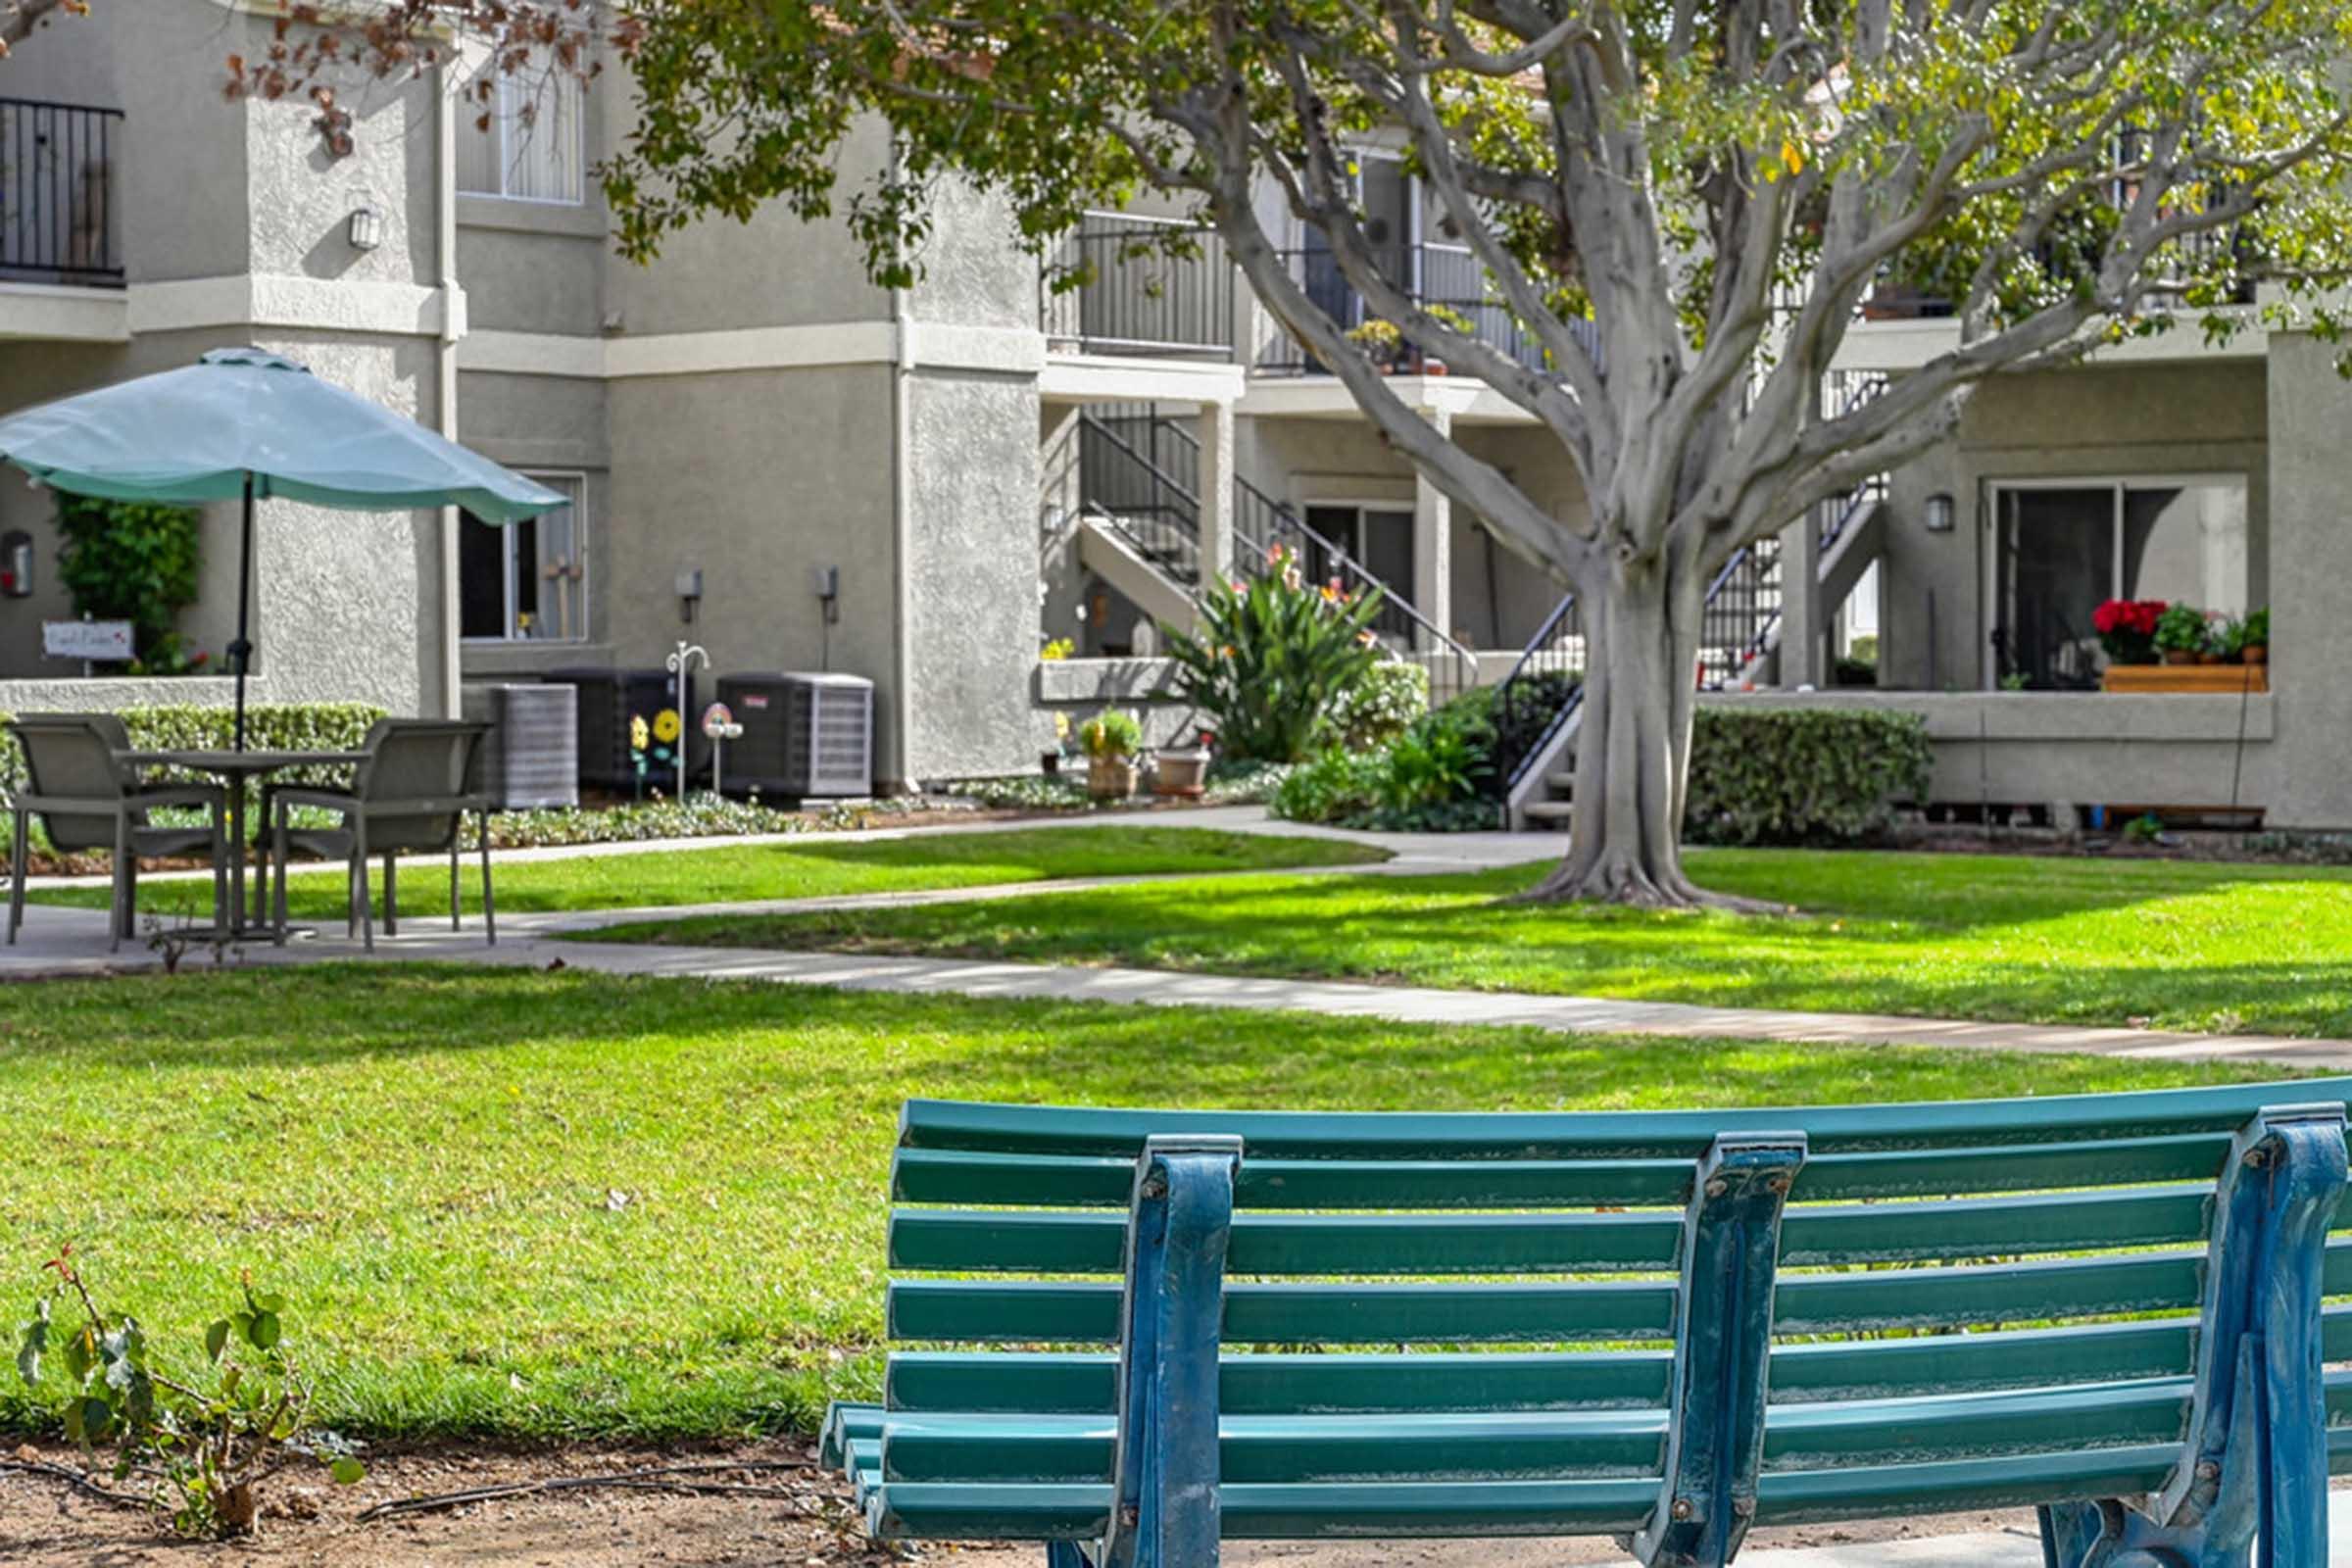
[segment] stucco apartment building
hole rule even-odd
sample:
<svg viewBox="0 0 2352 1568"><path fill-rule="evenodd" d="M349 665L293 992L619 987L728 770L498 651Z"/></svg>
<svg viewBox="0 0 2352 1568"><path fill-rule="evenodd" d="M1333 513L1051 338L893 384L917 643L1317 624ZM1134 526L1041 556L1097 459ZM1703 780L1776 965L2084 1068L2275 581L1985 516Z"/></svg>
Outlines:
<svg viewBox="0 0 2352 1568"><path fill-rule="evenodd" d="M0 408L14 408L252 341L284 352L576 497L570 512L503 533L435 514L365 517L270 504L259 555L259 688L266 698L364 698L402 711L442 711L463 684L576 666L654 667L682 635L708 648L717 670L848 670L877 683L876 774L884 783L1030 770L1059 712L1150 698L1164 679L1152 624L1189 615L1193 587L1288 544L1316 571L1385 585L1384 637L1429 664L1440 691L1578 662L1574 609L1387 449L1342 389L1258 311L1210 242L1190 261L1137 257L1135 230L1182 217L1146 211L1091 217L1056 257L1098 264L1086 288L1051 293L996 210L952 198L914 288L872 287L844 229L770 214L689 228L649 268L615 258L590 169L630 113L625 84L535 88L536 123L463 124L445 79L380 85L355 98L350 155L325 148L311 104L223 100L218 61L261 46L270 22L233 0L151 0L54 27L0 66ZM2323 344L2256 329L2217 349L2187 330L2131 344L2081 368L1989 385L1946 447L1803 520L1728 569L1712 605L1704 681L1726 702L1880 704L1925 711L1937 744L1937 800L2037 808L2117 803L2260 807L2275 826L2352 828L2352 696L2332 666L2352 650L2352 534L2339 513L2352 466L2352 398ZM2094 692L2086 608L2111 594L2273 609L2274 691L2240 698ZM39 622L66 612L53 571L36 564L31 598L0 601L0 708L225 699L225 681L92 679L39 657ZM1585 504L1563 453L1477 379L1406 363L1397 390L1570 517ZM1519 336L1399 164L1366 156L1364 205L1422 289L1515 353ZM1949 319L1891 308L1857 325L1824 399L1863 395L1950 340ZM207 583L183 627L217 653L234 603L227 515L208 518ZM1879 689L1831 691L1832 658L1857 625L1879 635ZM1571 720L1520 768L1515 805L1538 809L1576 734ZM1301 282L1347 319L1361 314L1327 259L1302 238L1292 257ZM48 497L3 485L0 524L53 550ZM851 151L849 178L889 156L880 136Z"/></svg>

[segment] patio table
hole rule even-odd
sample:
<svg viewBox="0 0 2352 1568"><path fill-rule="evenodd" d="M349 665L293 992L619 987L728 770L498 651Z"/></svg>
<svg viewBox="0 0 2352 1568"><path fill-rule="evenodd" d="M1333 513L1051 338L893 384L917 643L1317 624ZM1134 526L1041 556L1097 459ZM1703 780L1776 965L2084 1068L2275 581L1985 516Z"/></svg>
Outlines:
<svg viewBox="0 0 2352 1568"><path fill-rule="evenodd" d="M228 784L230 875L229 935L233 938L267 927L267 859L263 860L257 873L254 906L249 917L244 892L247 852L246 813L247 781L291 768L358 763L368 754L356 751L233 750L226 748L139 751L124 754L135 766L174 767L220 777Z"/></svg>

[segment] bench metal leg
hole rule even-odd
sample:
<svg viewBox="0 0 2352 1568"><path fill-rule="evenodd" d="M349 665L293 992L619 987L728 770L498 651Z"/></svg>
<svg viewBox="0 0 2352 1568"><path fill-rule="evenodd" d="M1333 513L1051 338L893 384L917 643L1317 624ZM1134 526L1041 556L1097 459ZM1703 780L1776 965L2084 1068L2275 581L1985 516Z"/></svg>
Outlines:
<svg viewBox="0 0 2352 1568"><path fill-rule="evenodd" d="M2045 1555L2056 1568L2100 1568L2145 1561L2227 1568L2247 1563L2258 1537L2262 1568L2322 1568L2328 1561L2327 1419L2322 1372L2321 1302L2327 1233L2348 1182L2344 1106L2333 1104L2266 1106L2237 1134L2217 1187L2199 1331L2195 1388L2183 1455L2169 1483L2144 1512L2115 1499L2044 1509Z"/></svg>
<svg viewBox="0 0 2352 1568"><path fill-rule="evenodd" d="M1085 1551L1077 1543L1056 1541L1047 1543L1048 1568L1091 1568Z"/></svg>
<svg viewBox="0 0 2352 1568"><path fill-rule="evenodd" d="M1242 1140L1229 1136L1150 1137L1140 1159L1131 1206L1122 1323L1114 1499L1109 1531L1101 1557L1102 1568L1213 1568L1218 1561L1219 1367L1223 1277Z"/></svg>
<svg viewBox="0 0 2352 1568"><path fill-rule="evenodd" d="M1788 1193L1808 1152L1802 1132L1720 1136L1698 1166L1684 1227L1669 1448L1659 1499L1647 1525L1626 1544L1651 1568L1721 1568L1732 1561L1755 1513L1763 1439L1773 1298L1782 1217Z"/></svg>

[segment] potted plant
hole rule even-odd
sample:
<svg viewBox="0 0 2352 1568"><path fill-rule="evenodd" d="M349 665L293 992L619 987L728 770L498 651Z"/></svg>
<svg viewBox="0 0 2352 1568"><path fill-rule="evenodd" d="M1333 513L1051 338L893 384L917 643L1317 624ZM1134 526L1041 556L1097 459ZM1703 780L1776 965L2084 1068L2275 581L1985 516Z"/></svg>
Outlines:
<svg viewBox="0 0 2352 1568"><path fill-rule="evenodd" d="M1404 341L1398 327L1392 321L1375 318L1367 320L1347 332L1348 339L1365 353L1368 358L1386 373L1395 373L1404 351Z"/></svg>
<svg viewBox="0 0 2352 1568"><path fill-rule="evenodd" d="M2092 624L2110 664L2132 665L2157 663L2155 633L2159 621L2169 608L2165 602L2109 600L2097 607L2092 615Z"/></svg>
<svg viewBox="0 0 2352 1568"><path fill-rule="evenodd" d="M1196 799L1203 795L1214 737L1208 729L1200 729L1192 745L1163 747L1155 755L1154 792L1160 797Z"/></svg>
<svg viewBox="0 0 2352 1568"><path fill-rule="evenodd" d="M1088 793L1097 800L1119 800L1132 796L1136 787L1135 760L1143 745L1141 725L1132 714L1116 710L1107 710L1085 722L1080 731L1081 746L1089 760Z"/></svg>
<svg viewBox="0 0 2352 1568"><path fill-rule="evenodd" d="M2209 636L2206 617L2202 612L2186 604L2172 604L2157 618L2153 634L2153 644L2165 663L2176 665L2196 663L2207 645Z"/></svg>
<svg viewBox="0 0 2352 1568"><path fill-rule="evenodd" d="M2237 656L2242 662L2249 665L2267 664L2269 629L2269 612L2266 606L2255 610L2235 625Z"/></svg>

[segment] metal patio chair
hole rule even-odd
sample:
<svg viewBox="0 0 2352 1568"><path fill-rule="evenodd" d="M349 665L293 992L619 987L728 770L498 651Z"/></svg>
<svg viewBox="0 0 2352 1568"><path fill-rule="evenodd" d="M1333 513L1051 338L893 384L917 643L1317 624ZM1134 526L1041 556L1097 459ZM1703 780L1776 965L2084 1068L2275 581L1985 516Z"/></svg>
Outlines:
<svg viewBox="0 0 2352 1568"><path fill-rule="evenodd" d="M28 778L12 802L8 943L14 946L24 917L31 818L40 817L53 848L62 853L106 851L113 857L112 947L115 952L135 926L137 859L205 851L214 868L215 926L226 923L226 793L220 786L189 783L145 787L128 757L129 738L120 717L105 713L22 714L6 726L21 746ZM157 808L205 808L207 822L188 826L158 825L149 814Z"/></svg>
<svg viewBox="0 0 2352 1568"><path fill-rule="evenodd" d="M478 814L487 941L496 945L487 820L493 805L479 777L483 741L492 726L482 722L385 718L370 727L350 792L290 787L273 791L270 807L274 882L272 910L277 942L284 942L287 925L286 868L289 850L296 847L325 858L346 860L350 870L347 930L363 933L368 952L374 949L368 861L371 856L382 856L387 934L397 935L397 855L446 852L449 857L452 930L461 929L462 829L466 812ZM297 828L290 819L296 807L310 807L340 813L341 825L325 828Z"/></svg>

